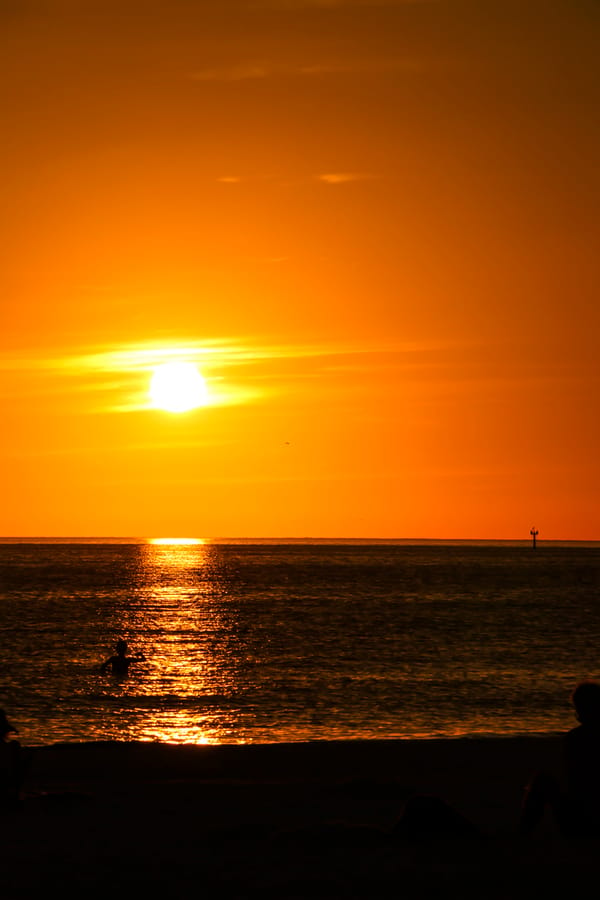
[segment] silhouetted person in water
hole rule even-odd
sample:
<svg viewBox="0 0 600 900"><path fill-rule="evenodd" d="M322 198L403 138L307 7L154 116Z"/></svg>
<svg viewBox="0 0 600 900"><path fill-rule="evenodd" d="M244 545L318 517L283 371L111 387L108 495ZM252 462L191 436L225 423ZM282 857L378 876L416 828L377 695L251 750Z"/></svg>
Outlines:
<svg viewBox="0 0 600 900"><path fill-rule="evenodd" d="M123 640L119 640L116 645L116 654L108 658L101 666L101 672L106 672L110 667L113 675L124 677L128 675L130 664L145 661L145 656L131 657L127 656L128 644Z"/></svg>
<svg viewBox="0 0 600 900"><path fill-rule="evenodd" d="M19 741L9 738L10 734L17 734L17 729L8 722L4 710L0 708L0 809L12 809L18 804L21 786L25 772L25 757Z"/></svg>
<svg viewBox="0 0 600 900"><path fill-rule="evenodd" d="M540 773L535 776L527 790L521 818L521 831L530 834L542 818L547 806L552 809L561 832L567 836L583 836L600 835L600 683L588 681L578 684L573 693L572 699L579 725L565 735L563 751L563 783L548 773Z"/></svg>

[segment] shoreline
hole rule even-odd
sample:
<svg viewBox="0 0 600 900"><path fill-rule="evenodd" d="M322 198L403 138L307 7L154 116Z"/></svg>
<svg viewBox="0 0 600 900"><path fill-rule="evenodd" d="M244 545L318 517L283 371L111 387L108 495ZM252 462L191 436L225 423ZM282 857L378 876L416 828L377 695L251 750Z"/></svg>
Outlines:
<svg viewBox="0 0 600 900"><path fill-rule="evenodd" d="M65 743L30 749L31 765L24 791L51 793L73 791L105 799L113 792L135 796L137 803L159 792L168 799L170 785L184 784L201 793L205 788L231 790L238 786L258 791L268 785L294 793L306 786L353 790L360 786L362 793L386 789L395 796L396 807L386 814L389 821L411 794L432 794L444 799L485 828L501 831L515 824L524 788L536 770L560 771L562 738L554 737L467 738L408 740L318 741L301 743L186 745L151 742L121 741Z"/></svg>
<svg viewBox="0 0 600 900"><path fill-rule="evenodd" d="M217 892L220 897L269 898L436 897L451 890L472 897L531 897L560 885L564 891L594 875L600 841L566 842L549 821L534 838L523 843L516 832L523 790L534 771L560 765L561 737L308 742L304 744L184 745L138 742L95 742L56 744L29 750L31 762L20 809L0 817L5 896L23 898L59 890L61 896L104 897L118 886L136 893L164 891L170 898ZM399 839L394 829L407 799L416 792L440 797L478 828L483 840L455 836L420 840Z"/></svg>
<svg viewBox="0 0 600 900"><path fill-rule="evenodd" d="M30 747L25 746L36 761L36 765L49 774L52 767L62 768L101 757L104 764L114 765L116 774L120 765L128 765L134 756L137 766L136 773L140 778L146 770L157 770L167 762L190 775L194 774L198 777L217 777L231 775L235 772L242 778L262 777L270 766L284 778L319 774L330 777L337 771L347 776L361 772L377 763L380 776L390 777L398 768L409 763L425 769L440 762L437 758L443 755L463 764L473 764L482 758L501 757L509 767L519 761L555 757L564 735L552 733L547 735L519 736L508 735L483 737L387 738L342 739L283 742L245 743L172 743L160 741L114 740L60 742ZM293 764L302 766L294 776L289 767Z"/></svg>

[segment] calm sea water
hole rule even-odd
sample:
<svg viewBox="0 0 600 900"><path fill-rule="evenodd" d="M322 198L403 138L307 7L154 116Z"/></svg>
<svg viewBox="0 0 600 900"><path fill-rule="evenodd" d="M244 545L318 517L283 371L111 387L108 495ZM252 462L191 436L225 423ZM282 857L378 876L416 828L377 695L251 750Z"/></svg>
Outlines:
<svg viewBox="0 0 600 900"><path fill-rule="evenodd" d="M572 726L569 693L578 679L600 676L600 545L518 544L308 543L156 544L147 542L33 543L0 543L0 629L3 651L0 667L0 700L29 746L65 741L129 739L181 742L271 742L331 739L440 737L552 733ZM131 653L146 656L124 681L100 673L99 664L112 653L119 637L128 640Z"/></svg>

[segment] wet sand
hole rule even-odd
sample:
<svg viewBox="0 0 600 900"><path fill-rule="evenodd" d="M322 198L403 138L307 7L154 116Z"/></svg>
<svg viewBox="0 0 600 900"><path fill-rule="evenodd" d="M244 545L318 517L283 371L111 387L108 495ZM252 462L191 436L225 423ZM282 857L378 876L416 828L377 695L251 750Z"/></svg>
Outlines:
<svg viewBox="0 0 600 900"><path fill-rule="evenodd" d="M472 740L318 742L299 744L196 746L138 743L94 743L57 745L31 750L31 765L19 810L0 816L1 857L4 897L32 897L46 895L101 897L119 890L170 897L433 897L453 891L463 896L512 898L574 889L595 873L600 840L568 841L559 836L550 818L531 839L519 837L517 827L523 788L534 771L559 767L561 741L551 738ZM437 795L476 825L483 838L449 837L410 839L393 832L406 800L415 793Z"/></svg>

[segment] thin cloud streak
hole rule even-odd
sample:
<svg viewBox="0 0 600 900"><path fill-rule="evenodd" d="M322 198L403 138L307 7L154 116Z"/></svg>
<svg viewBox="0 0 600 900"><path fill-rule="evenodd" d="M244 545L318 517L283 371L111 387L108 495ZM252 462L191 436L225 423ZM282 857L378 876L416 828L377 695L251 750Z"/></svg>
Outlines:
<svg viewBox="0 0 600 900"><path fill-rule="evenodd" d="M302 10L319 9L331 9L348 7L373 9L378 7L385 8L415 5L436 4L441 0L255 0L252 4L253 8L258 9Z"/></svg>
<svg viewBox="0 0 600 900"><path fill-rule="evenodd" d="M362 181L368 181L382 178L384 176L366 172L350 172L340 171L307 176L291 176L285 180L281 179L276 179L271 176L265 175L243 176L221 176L216 179L217 182L225 184L243 184L255 183L267 180L273 183L281 185L286 185L306 183L317 180L326 184L338 185L343 184ZM278 260L283 257L277 257Z"/></svg>
<svg viewBox="0 0 600 900"><path fill-rule="evenodd" d="M332 185L337 185L360 181L369 180L375 178L376 176L366 173L340 172L336 173L328 173L317 175L316 178L320 181Z"/></svg>
<svg viewBox="0 0 600 900"><path fill-rule="evenodd" d="M54 397L53 407L68 413L74 402L77 408L70 410L80 415L136 413L153 410L148 388L151 373L159 364L174 360L196 363L208 383L208 402L201 408L226 407L265 402L276 395L297 393L301 385L321 380L321 391L338 393L347 389L340 387L340 376L366 384L370 375L382 371L404 371L409 378L429 381L440 364L439 358L457 349L451 343L409 342L386 345L323 344L305 345L266 344L216 340L157 345L153 343L115 347L87 348L80 352L43 356L26 354L0 357L0 370L13 377L4 379L5 389L2 393L14 402L43 398L46 405Z"/></svg>
<svg viewBox="0 0 600 900"><path fill-rule="evenodd" d="M249 64L244 65L210 69L197 71L190 74L190 79L194 81L205 82L215 81L232 82L262 79L268 77L273 74L273 70L266 66Z"/></svg>
<svg viewBox="0 0 600 900"><path fill-rule="evenodd" d="M387 354L429 352L453 346L449 343L429 342L401 342L389 345L325 344L288 345L284 344L262 345L233 340L187 341L180 344L175 341L166 344L146 343L121 347L104 347L84 349L80 352L43 356L38 353L34 355L26 354L0 357L0 371L60 371L73 373L110 371L117 372L151 371L158 364L173 359L195 362L205 368L271 360L347 356L361 357Z"/></svg>
<svg viewBox="0 0 600 900"><path fill-rule="evenodd" d="M0 369L13 377L4 379L4 394L16 402L25 397L55 398L54 407L68 413L65 400L70 394L78 415L136 413L153 410L148 393L149 376L156 366L174 359L196 363L207 380L210 398L204 408L235 406L267 402L276 396L305 394L304 385L320 383L320 396L336 397L372 391L373 378L381 380L385 372L385 384L401 384L410 391L417 385L426 390L430 402L444 396L501 396L521 390L524 386L561 384L567 380L574 384L587 380L586 371L557 372L542 366L518 367L505 365L500 344L495 349L475 342L429 341L363 345L334 343L291 345L254 343L231 339L165 344L149 343L125 346L86 348L77 353L36 357L29 354L0 358Z"/></svg>
<svg viewBox="0 0 600 900"><path fill-rule="evenodd" d="M256 63L252 62L202 69L190 72L188 77L191 81L208 83L213 82L232 83L248 81L257 81L273 78L317 78L323 76L375 74L389 75L395 73L418 73L428 71L434 64L440 66L440 60L434 61L425 57L421 58L407 56L402 58L374 59L358 59L351 62L334 61L301 64L277 64L270 62Z"/></svg>

